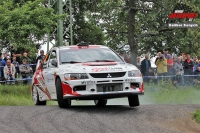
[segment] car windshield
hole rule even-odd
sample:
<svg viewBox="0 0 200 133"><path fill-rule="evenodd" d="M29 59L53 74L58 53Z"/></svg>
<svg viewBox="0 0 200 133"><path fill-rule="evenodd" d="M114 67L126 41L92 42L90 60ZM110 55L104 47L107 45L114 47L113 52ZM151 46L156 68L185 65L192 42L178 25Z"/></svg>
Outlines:
<svg viewBox="0 0 200 133"><path fill-rule="evenodd" d="M90 48L86 49L61 49L60 52L60 60L61 64L68 63L72 63L89 62L112 62L114 61L119 62L123 62L123 60L114 52L111 49L107 48Z"/></svg>

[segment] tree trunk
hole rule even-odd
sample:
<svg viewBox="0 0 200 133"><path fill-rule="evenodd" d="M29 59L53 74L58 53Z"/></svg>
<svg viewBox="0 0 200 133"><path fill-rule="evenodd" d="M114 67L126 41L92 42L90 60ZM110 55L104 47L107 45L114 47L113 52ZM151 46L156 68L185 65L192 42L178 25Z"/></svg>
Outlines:
<svg viewBox="0 0 200 133"><path fill-rule="evenodd" d="M128 20L128 43L130 46L131 55L130 60L131 64L136 65L137 62L136 57L137 59L138 50L137 52L138 48L137 43L135 37L135 21L136 9L135 11L136 4L136 0L129 0L129 5Z"/></svg>

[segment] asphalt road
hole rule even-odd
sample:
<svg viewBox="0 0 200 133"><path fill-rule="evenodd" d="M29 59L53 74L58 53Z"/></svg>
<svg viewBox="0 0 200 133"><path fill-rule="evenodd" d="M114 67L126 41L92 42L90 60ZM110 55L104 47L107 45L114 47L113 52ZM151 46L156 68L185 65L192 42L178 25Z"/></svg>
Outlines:
<svg viewBox="0 0 200 133"><path fill-rule="evenodd" d="M38 133L200 133L200 124L196 123L192 118L192 114L195 110L200 108L200 105L142 105L136 108L131 108L126 105L109 105L102 108L91 105L73 106L67 109L61 109L57 106L4 106L0 106L0 132L5 133L27 133L31 132Z"/></svg>

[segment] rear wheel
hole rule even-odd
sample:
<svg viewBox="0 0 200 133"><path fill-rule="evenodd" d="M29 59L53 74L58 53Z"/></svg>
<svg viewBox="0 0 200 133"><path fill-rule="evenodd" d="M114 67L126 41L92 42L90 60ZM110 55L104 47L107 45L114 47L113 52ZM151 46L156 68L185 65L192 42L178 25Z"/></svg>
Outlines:
<svg viewBox="0 0 200 133"><path fill-rule="evenodd" d="M95 105L98 106L106 106L107 102L107 99L100 99L98 100L94 100Z"/></svg>
<svg viewBox="0 0 200 133"><path fill-rule="evenodd" d="M34 105L46 105L46 101L40 101L39 99L39 95L37 89L38 88L34 85L33 84L32 96L33 102L34 100Z"/></svg>
<svg viewBox="0 0 200 133"><path fill-rule="evenodd" d="M128 98L129 106L132 107L140 106L139 98L138 95L132 95L128 96Z"/></svg>
<svg viewBox="0 0 200 133"><path fill-rule="evenodd" d="M66 108L70 106L71 106L71 100L69 99L63 99L63 91L61 81L59 78L56 80L56 86L57 98L58 104L60 108Z"/></svg>

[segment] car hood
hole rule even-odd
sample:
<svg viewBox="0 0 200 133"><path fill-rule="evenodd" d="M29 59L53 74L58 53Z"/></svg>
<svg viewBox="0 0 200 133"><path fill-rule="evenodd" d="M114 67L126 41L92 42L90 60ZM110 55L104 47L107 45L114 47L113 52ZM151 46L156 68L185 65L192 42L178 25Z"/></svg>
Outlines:
<svg viewBox="0 0 200 133"><path fill-rule="evenodd" d="M60 65L58 70L57 73L99 73L116 72L129 71L133 70L137 70L139 69L135 66L131 64L126 63L110 62L89 62L87 63L80 63L70 64L66 64Z"/></svg>

